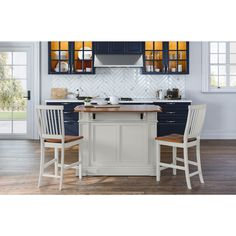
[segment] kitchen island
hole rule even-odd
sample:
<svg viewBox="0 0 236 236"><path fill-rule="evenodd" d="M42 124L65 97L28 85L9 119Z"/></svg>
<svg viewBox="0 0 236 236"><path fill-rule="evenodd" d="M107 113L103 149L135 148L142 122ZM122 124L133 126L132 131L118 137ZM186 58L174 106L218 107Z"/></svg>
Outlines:
<svg viewBox="0 0 236 236"><path fill-rule="evenodd" d="M84 141L81 147L83 163L83 175L155 175L155 141L157 125L157 113L162 111L159 106L149 105L120 105L120 107L112 108L87 108L83 106L79 106L75 107L74 111L79 113L79 134L84 136Z"/></svg>

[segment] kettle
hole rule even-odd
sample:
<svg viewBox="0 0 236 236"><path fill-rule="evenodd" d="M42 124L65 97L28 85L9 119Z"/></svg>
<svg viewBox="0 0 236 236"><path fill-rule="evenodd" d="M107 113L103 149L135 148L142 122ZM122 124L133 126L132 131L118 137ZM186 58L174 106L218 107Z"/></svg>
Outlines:
<svg viewBox="0 0 236 236"><path fill-rule="evenodd" d="M111 96L110 99L110 103L113 105L119 104L119 98L115 96Z"/></svg>

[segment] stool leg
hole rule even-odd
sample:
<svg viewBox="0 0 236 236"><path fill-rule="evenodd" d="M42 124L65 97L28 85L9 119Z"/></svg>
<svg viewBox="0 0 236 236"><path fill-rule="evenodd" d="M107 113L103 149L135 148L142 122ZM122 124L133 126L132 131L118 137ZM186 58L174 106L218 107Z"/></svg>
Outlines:
<svg viewBox="0 0 236 236"><path fill-rule="evenodd" d="M160 162L161 148L159 143L157 141L156 146L156 181L160 181Z"/></svg>
<svg viewBox="0 0 236 236"><path fill-rule="evenodd" d="M204 179L203 178L201 165L200 152L200 140L196 146L196 153L198 168L199 174L199 178L201 183L204 183Z"/></svg>
<svg viewBox="0 0 236 236"><path fill-rule="evenodd" d="M40 148L40 170L38 182L38 187L40 187L42 182L42 178L44 171L44 164L45 154L45 150L43 141L41 141Z"/></svg>
<svg viewBox="0 0 236 236"><path fill-rule="evenodd" d="M64 153L65 155L64 151L64 147L62 147L61 150L61 171L60 175L61 173L60 180L60 184L59 189L61 192L63 183L64 167Z"/></svg>
<svg viewBox="0 0 236 236"><path fill-rule="evenodd" d="M55 176L58 176L58 148L55 148L54 151L55 156L53 157L57 160L56 161L54 165L55 172Z"/></svg>
<svg viewBox="0 0 236 236"><path fill-rule="evenodd" d="M80 160L79 169L79 178L81 181L82 177L82 157L81 144L79 146L79 162Z"/></svg>
<svg viewBox="0 0 236 236"><path fill-rule="evenodd" d="M176 165L176 159L177 153L177 149L178 148L174 147L172 149L172 160L174 165ZM173 168L173 175L176 175L176 168Z"/></svg>
<svg viewBox="0 0 236 236"><path fill-rule="evenodd" d="M191 189L191 185L189 173L189 169L188 156L188 148L186 147L184 147L184 159L185 175L188 189Z"/></svg>

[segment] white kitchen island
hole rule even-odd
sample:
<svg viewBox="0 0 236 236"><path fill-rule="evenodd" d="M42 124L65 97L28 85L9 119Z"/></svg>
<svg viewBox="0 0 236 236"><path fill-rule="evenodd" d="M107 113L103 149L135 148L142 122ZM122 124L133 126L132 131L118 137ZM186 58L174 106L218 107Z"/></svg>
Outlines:
<svg viewBox="0 0 236 236"><path fill-rule="evenodd" d="M155 139L157 127L157 112L161 111L158 106L150 105L122 105L118 108L86 108L83 106L78 106L75 108L75 112L79 112L79 133L84 136L84 141L81 147L83 163L83 175L155 175Z"/></svg>

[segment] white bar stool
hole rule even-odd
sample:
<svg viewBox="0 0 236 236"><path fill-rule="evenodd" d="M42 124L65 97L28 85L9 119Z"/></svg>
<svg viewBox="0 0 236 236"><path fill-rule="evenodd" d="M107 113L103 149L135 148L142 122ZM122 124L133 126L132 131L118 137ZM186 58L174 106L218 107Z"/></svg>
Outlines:
<svg viewBox="0 0 236 236"><path fill-rule="evenodd" d="M47 177L58 178L60 179L59 190L62 190L64 171L70 168L79 169L79 179L82 179L82 166L81 145L79 147L79 161L68 165L64 164L64 158L65 148L69 148L73 146L81 144L83 137L84 136L65 136L63 110L63 106L49 106L39 105L36 110L37 111L38 125L39 130L41 151L40 170L38 183L38 187L40 187L42 182L42 177ZM45 148L54 148L54 159L50 160L49 162L45 163ZM44 173L46 168L52 165L54 163L54 174L48 174ZM58 149L61 149L61 163L59 163ZM58 174L58 169L60 166L60 174Z"/></svg>
<svg viewBox="0 0 236 236"><path fill-rule="evenodd" d="M200 179L200 183L204 183L202 172L200 156L200 133L202 129L205 117L206 109L206 105L192 105L188 107L188 115L184 135L174 134L169 135L155 138L157 142L156 145L157 154L156 163L156 180L160 182L160 174L162 170L169 168L173 168L173 175L176 175L176 169L183 170L185 171L185 175L188 189L191 189L191 185L190 178L191 177L198 174ZM162 145L171 146L173 151L172 158L172 164L160 162L161 154L160 149ZM196 157L197 161L196 162L188 160L188 148L192 147L196 145ZM180 158L176 156L177 152L177 148L183 148L184 152L184 158ZM189 173L189 164L197 166L198 170L192 173ZM184 166L182 166L175 164L179 161L184 163Z"/></svg>

